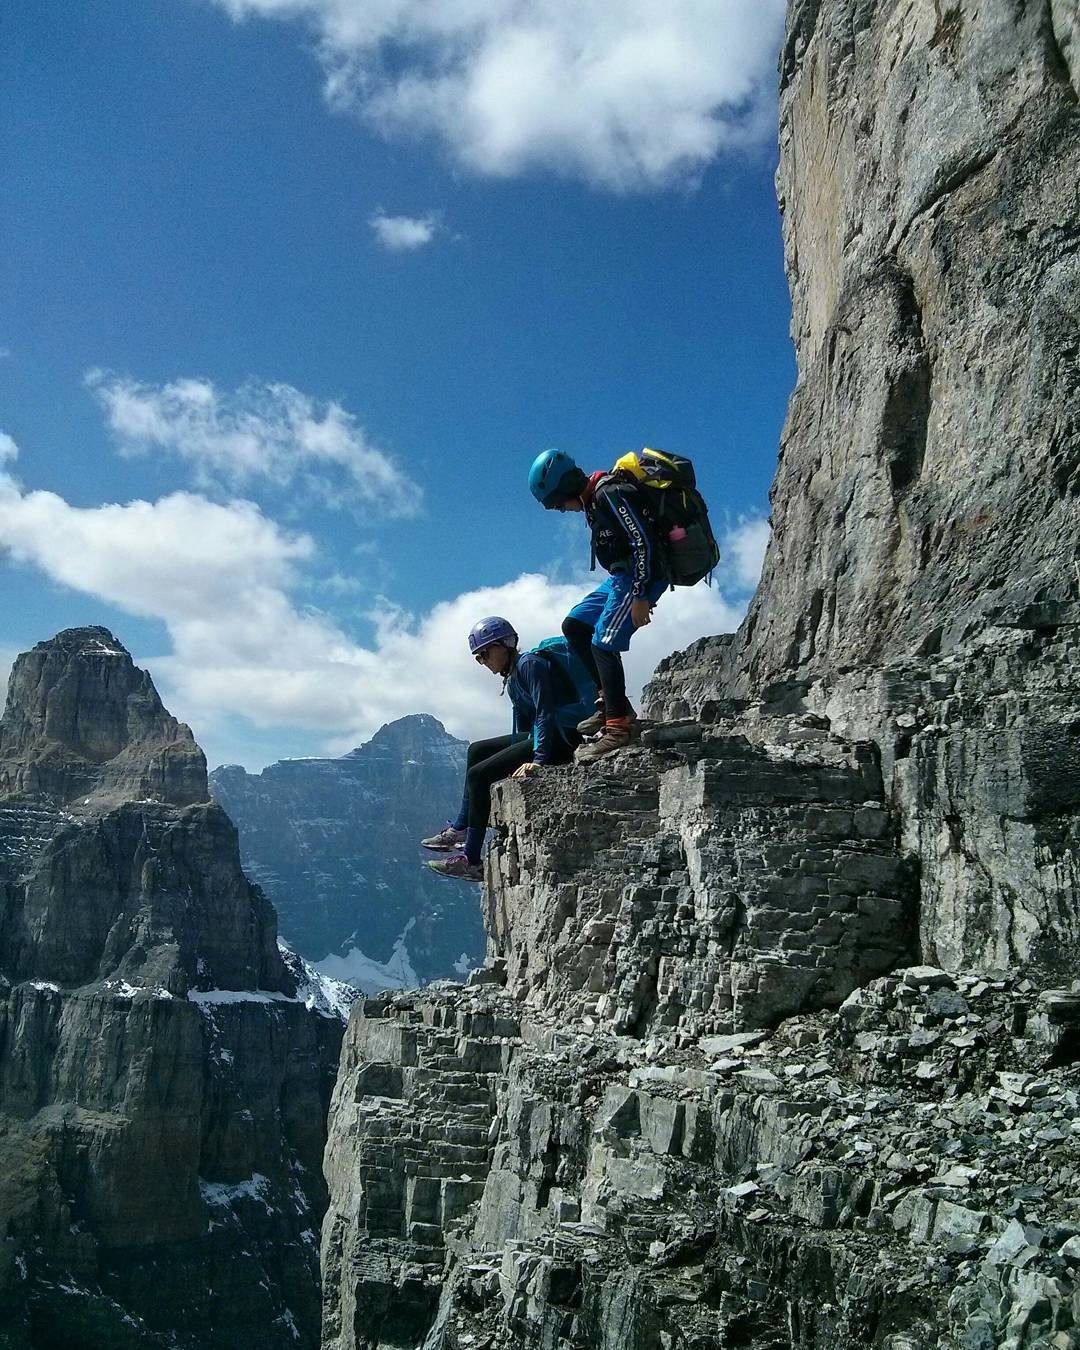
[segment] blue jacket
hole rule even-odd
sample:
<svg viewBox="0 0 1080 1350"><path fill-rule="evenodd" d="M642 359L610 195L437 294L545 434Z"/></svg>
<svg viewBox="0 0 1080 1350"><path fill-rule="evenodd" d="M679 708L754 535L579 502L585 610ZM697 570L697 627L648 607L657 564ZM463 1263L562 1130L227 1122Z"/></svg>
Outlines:
<svg viewBox="0 0 1080 1350"><path fill-rule="evenodd" d="M558 704L551 666L544 656L528 651L519 655L513 672L507 684L507 691L514 709L513 735L521 737L531 736L534 750L533 759L537 764L551 764L559 749L566 744L565 731L576 725L582 714L577 703L569 707ZM562 719L571 717L574 721L564 723Z"/></svg>

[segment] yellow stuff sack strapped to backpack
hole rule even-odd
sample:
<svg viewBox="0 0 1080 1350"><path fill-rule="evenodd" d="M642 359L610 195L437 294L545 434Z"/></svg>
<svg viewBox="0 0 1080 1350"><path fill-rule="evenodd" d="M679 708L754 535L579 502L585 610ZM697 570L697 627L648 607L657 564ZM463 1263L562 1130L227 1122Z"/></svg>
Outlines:
<svg viewBox="0 0 1080 1350"><path fill-rule="evenodd" d="M613 467L613 472L622 472L630 474L640 483L660 489L667 489L677 481L678 473L677 468L670 458L663 453L646 447L640 452L630 452L622 456ZM665 477L665 469L669 470Z"/></svg>
<svg viewBox="0 0 1080 1350"><path fill-rule="evenodd" d="M612 472L624 474L646 491L642 498L654 523L667 560L669 576L672 585L692 585L709 575L719 560L720 552L710 525L706 503L697 488L694 466L688 458L646 447L640 451L625 454L613 466Z"/></svg>

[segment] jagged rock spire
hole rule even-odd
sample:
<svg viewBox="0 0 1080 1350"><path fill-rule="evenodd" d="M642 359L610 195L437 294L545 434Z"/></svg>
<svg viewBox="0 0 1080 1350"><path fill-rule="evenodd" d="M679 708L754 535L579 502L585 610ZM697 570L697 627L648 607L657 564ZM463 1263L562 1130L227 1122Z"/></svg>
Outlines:
<svg viewBox="0 0 1080 1350"><path fill-rule="evenodd" d="M127 800L150 800L180 805L208 800L205 759L189 728L166 712L148 673L136 667L126 649L102 626L66 629L17 658L11 673L6 709L0 723L0 796L41 797L56 805L102 808Z"/></svg>
<svg viewBox="0 0 1080 1350"><path fill-rule="evenodd" d="M102 626L66 629L15 660L0 735L0 879L13 883L9 904L0 910L0 976L43 979L66 985L115 977L185 995L191 987L291 990L293 984L276 950L276 922L272 907L241 871L235 827L207 793L205 758L191 732L165 709L148 673L137 668L123 645Z"/></svg>
<svg viewBox="0 0 1080 1350"><path fill-rule="evenodd" d="M151 681L107 629L69 629L17 659L0 733L0 1128L5 1163L0 1168L0 1346L26 1347L39 1335L69 1345L248 1345L256 1327L263 1350L315 1350L319 1336L317 1248L312 1241L325 1201L320 1169L326 1105L342 1024L317 1006L300 962L281 958L272 906L241 870L236 831L223 810L206 797L205 761L190 732L165 710Z"/></svg>

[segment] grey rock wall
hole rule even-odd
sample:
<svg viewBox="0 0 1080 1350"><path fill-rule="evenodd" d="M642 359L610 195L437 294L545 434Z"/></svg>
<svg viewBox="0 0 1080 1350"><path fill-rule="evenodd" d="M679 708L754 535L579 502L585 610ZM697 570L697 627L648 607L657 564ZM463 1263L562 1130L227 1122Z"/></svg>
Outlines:
<svg viewBox="0 0 1080 1350"><path fill-rule="evenodd" d="M356 1008L347 1034L327 1166L332 1199L323 1238L326 1350L410 1346L425 1350L671 1347L818 1350L951 1350L1071 1347L1080 1342L1080 1214L1076 1202L1080 1110L1075 1065L1061 1062L1064 1039L1077 1031L1080 994L1038 993L1028 982L914 966L868 983L836 1010L789 1018L773 1033L659 1040L620 1036L549 1011L525 1012L499 988L448 988L411 999L385 996Z"/></svg>
<svg viewBox="0 0 1080 1350"><path fill-rule="evenodd" d="M913 872L899 854L895 823L883 805L877 762L866 746L840 745L812 726L777 727L772 747L751 746L743 737L707 734L694 724L651 733L683 738L670 748L621 754L616 762L497 788L498 841L489 854L488 925L494 949L507 963L508 987L530 1008L552 1009L641 1037L657 1030L693 1032L757 1028L806 1008L838 1003L855 987L911 955L915 944Z"/></svg>
<svg viewBox="0 0 1080 1350"><path fill-rule="evenodd" d="M606 1350L1073 1350L1080 1345L1078 844L1080 617L1076 548L1080 460L1080 145L1076 6L1057 0L792 0L781 64L781 197L799 369L773 492L773 535L759 592L738 635L703 640L660 664L646 709L665 725L588 771L557 770L499 790L485 896L490 960L469 984L354 1011L331 1124L325 1325L333 1349ZM466 1169L480 1196L463 1212L439 1213L444 1145L460 1089L488 1146Z"/></svg>
<svg viewBox="0 0 1080 1350"><path fill-rule="evenodd" d="M490 1165L499 1087L520 1033L520 1011L508 998L489 994L469 994L455 986L451 993L389 994L357 1004L342 1053L340 1087L334 1098L335 1129L326 1152L326 1178L336 1198L323 1227L324 1350L358 1346L416 1346L423 1341L438 1309L442 1268L459 1221L483 1195Z"/></svg>
<svg viewBox="0 0 1080 1350"><path fill-rule="evenodd" d="M701 643L663 664L647 702L653 715L744 715L755 708L822 714L837 735L874 742L882 754L886 796L899 813L923 876L920 934L926 956L953 966L1023 962L1061 979L1078 975L1075 937L1080 920L1075 861L1076 782L1068 767L1080 705L1080 578L1076 570L1080 467L1080 115L1076 89L1076 4L991 1L904 5L808 0L792 4L781 66L781 196L798 368L772 494L772 536L761 583L745 623L731 643Z"/></svg>
<svg viewBox="0 0 1080 1350"><path fill-rule="evenodd" d="M1080 794L1080 601L1048 602L1000 606L978 635L957 646L876 667L858 667L817 679L778 681L757 701L723 697L716 683L719 667L712 650L699 644L667 660L649 687L649 711L665 718L693 711L754 741L766 739L779 709L875 746L881 762L884 800L898 821L902 851L918 870L918 946L924 958L951 968L1023 966L1045 983L1080 978L1080 892L1078 855Z"/></svg>
<svg viewBox="0 0 1080 1350"><path fill-rule="evenodd" d="M1080 274L1076 231L1080 210L1080 119L1061 44L1075 28L1075 5L987 0L902 5L841 0L794 2L781 67L781 161L778 177L799 371L773 490L773 536L761 585L739 642L738 685L754 695L776 678L822 677L976 637L1001 603L1030 603L1074 595L1075 514L1078 489Z"/></svg>
<svg viewBox="0 0 1080 1350"><path fill-rule="evenodd" d="M240 870L235 829L206 793L205 764L189 733L163 710L149 679L105 629L68 630L16 661L0 733L0 1304L0 1345L9 1350L99 1346L247 1350L254 1334L268 1347L316 1346L319 1333L318 1227L327 1200L321 1170L326 1115L342 1030L341 1012L295 956L278 951L274 910Z"/></svg>

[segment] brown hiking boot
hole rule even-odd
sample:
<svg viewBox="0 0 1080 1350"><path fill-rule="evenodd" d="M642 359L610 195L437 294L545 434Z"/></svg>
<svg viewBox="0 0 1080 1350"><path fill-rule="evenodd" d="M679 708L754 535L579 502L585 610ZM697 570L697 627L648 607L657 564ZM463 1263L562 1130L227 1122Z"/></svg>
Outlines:
<svg viewBox="0 0 1080 1350"><path fill-rule="evenodd" d="M575 753L575 762L579 764L590 763L629 744L631 737L631 718L625 718L618 721L606 723L601 734L581 745Z"/></svg>

